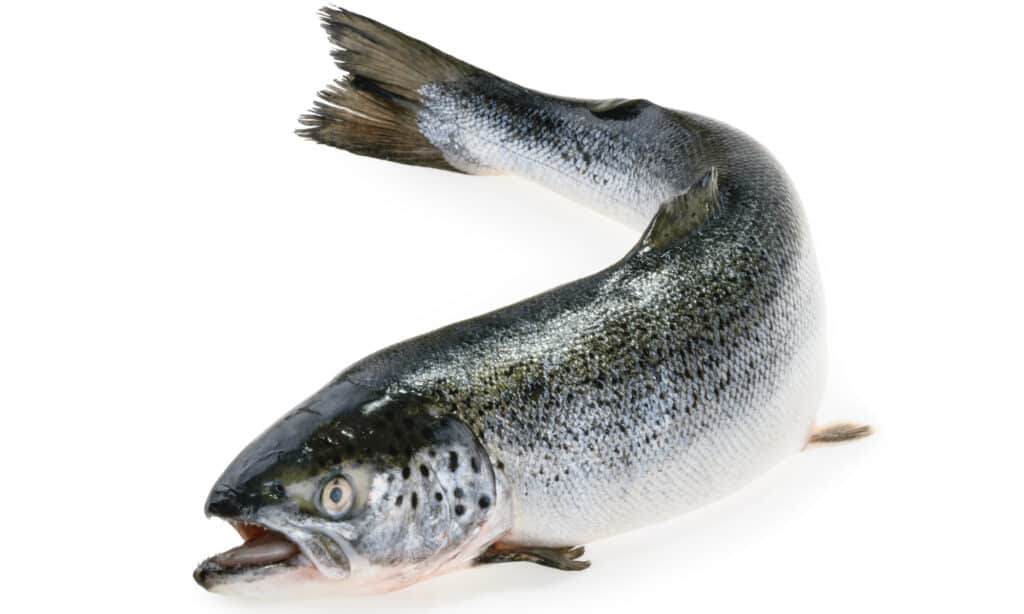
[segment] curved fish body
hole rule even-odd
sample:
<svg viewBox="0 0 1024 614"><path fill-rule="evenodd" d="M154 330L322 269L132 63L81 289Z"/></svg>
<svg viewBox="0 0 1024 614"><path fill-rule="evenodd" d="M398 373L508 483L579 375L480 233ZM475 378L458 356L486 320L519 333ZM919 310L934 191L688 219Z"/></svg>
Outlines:
<svg viewBox="0 0 1024 614"><path fill-rule="evenodd" d="M813 250L796 191L775 158L751 138L723 123L640 100L589 101L550 96L507 82L369 19L338 9L324 9L324 22L347 77L326 89L299 134L361 155L467 173L517 173L644 230L632 252L603 271L510 306L389 347L356 363L266 431L230 465L211 492L206 511L235 523L247 544L203 562L195 576L207 588L265 586L278 579L328 580L354 591L390 590L441 572L487 562L526 560L564 569L582 569L580 544L672 517L733 491L808 443L824 381L823 309ZM864 434L850 428L836 438Z"/></svg>

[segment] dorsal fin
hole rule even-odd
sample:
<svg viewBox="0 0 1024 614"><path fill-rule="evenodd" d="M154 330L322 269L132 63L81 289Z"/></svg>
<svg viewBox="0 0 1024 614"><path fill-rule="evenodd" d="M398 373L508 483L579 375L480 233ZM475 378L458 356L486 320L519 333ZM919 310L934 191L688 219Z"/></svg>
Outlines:
<svg viewBox="0 0 1024 614"><path fill-rule="evenodd" d="M693 184L683 193L663 203L645 232L639 244L643 249L662 250L689 234L706 222L719 207L718 170L712 166L703 177Z"/></svg>

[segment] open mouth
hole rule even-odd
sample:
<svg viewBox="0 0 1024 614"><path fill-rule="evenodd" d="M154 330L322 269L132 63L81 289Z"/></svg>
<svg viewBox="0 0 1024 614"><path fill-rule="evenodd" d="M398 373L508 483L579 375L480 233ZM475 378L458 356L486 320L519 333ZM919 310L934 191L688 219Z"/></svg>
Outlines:
<svg viewBox="0 0 1024 614"><path fill-rule="evenodd" d="M197 583L207 589L211 589L218 585L236 581L253 582L290 569L315 569L311 563L302 553L298 545L283 534L258 524L252 524L234 520L228 520L241 536L244 541L241 545L215 555L202 562L196 569L193 576Z"/></svg>

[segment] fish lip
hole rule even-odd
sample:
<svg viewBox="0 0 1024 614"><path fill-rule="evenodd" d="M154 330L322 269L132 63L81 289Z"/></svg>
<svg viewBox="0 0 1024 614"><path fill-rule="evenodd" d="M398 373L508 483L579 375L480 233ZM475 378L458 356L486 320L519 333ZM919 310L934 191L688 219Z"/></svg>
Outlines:
<svg viewBox="0 0 1024 614"><path fill-rule="evenodd" d="M296 553L286 558L274 559L259 562L240 564L224 564L224 555L238 547L214 554L201 562L193 572L193 579L207 591L222 585L237 582L256 582L290 570L302 570L319 576L323 575L301 543L293 539L286 534L267 525L251 519L220 517L232 525L243 539L243 545L269 535L285 540L295 547Z"/></svg>
<svg viewBox="0 0 1024 614"><path fill-rule="evenodd" d="M225 567L216 562L212 556L198 565L193 573L193 578L197 584L206 590L212 590L222 585L237 582L255 582L289 570L306 569L315 570L315 566L307 562L303 563L300 561L306 561L305 557L299 555L291 560L262 565L240 566Z"/></svg>

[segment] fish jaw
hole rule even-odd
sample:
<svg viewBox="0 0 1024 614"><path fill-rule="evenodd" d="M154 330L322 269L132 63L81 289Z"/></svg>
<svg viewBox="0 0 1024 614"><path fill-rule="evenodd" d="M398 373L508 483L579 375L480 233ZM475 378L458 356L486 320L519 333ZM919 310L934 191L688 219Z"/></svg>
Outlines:
<svg viewBox="0 0 1024 614"><path fill-rule="evenodd" d="M361 592L352 580L353 575L367 576L372 565L354 549L349 540L354 536L351 524L343 522L326 522L304 518L282 506L265 508L245 518L213 515L231 524L242 538L243 544L207 558L194 571L193 576L198 584L211 592L236 594L271 595L306 594L310 592L323 592L324 588L342 592Z"/></svg>
<svg viewBox="0 0 1024 614"><path fill-rule="evenodd" d="M212 592L265 592L270 589L322 580L325 577L302 550L298 544L281 532L273 530L263 525L227 519L243 538L242 544L208 558L198 565L193 574L195 581L204 588Z"/></svg>

